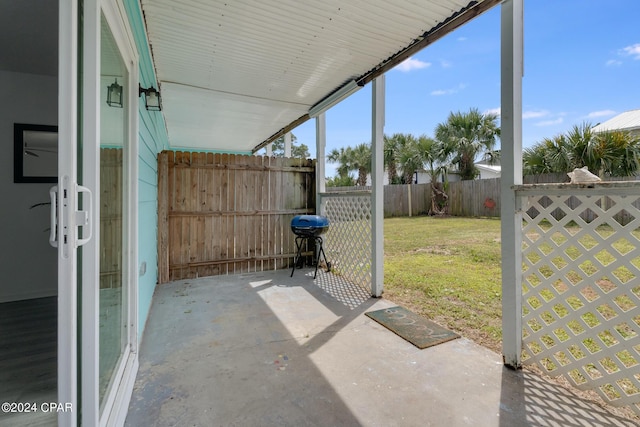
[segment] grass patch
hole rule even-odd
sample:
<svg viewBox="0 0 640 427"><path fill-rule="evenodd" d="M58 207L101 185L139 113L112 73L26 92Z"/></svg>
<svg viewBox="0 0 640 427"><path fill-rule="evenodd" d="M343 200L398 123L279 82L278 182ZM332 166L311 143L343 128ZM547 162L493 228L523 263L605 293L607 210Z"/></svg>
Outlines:
<svg viewBox="0 0 640 427"><path fill-rule="evenodd" d="M409 218L385 218L384 267L385 298L428 317L440 324L498 352L501 352L501 271L500 220L485 218L456 218L413 217Z"/></svg>

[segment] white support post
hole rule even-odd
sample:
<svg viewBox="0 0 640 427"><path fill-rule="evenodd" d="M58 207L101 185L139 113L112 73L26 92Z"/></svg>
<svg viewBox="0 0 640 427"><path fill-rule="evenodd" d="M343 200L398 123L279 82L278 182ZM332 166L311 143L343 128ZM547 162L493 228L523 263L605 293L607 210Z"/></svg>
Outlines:
<svg viewBox="0 0 640 427"><path fill-rule="evenodd" d="M501 245L502 265L502 302L503 360L505 365L515 368L521 367L522 336L522 214L519 210L513 185L522 184L522 87L523 65L523 0L505 0L501 7L501 163L502 167L501 180L501 229L502 241Z"/></svg>
<svg viewBox="0 0 640 427"><path fill-rule="evenodd" d="M268 157L272 157L273 153L272 148L272 144L270 143L266 145L266 151L265 155Z"/></svg>
<svg viewBox="0 0 640 427"><path fill-rule="evenodd" d="M326 177L325 162L326 138L326 120L325 113L321 113L316 118L316 212L318 215L322 215L321 208L321 199L320 195L326 191L325 175Z"/></svg>
<svg viewBox="0 0 640 427"><path fill-rule="evenodd" d="M371 292L374 297L381 297L383 289L383 258L384 254L383 217L383 201L384 195L383 178L384 174L383 151L383 144L385 112L385 78L383 74L372 82L372 167L371 171L372 185L372 191L371 195L372 199L372 233Z"/></svg>
<svg viewBox="0 0 640 427"><path fill-rule="evenodd" d="M292 155L292 136L290 132L287 132L284 136L284 157L289 159Z"/></svg>

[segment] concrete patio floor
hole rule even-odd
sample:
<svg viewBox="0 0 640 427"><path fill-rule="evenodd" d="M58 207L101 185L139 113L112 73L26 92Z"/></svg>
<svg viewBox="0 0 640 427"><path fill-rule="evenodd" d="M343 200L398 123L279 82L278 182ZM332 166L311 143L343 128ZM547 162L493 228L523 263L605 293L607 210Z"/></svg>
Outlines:
<svg viewBox="0 0 640 427"><path fill-rule="evenodd" d="M489 427L546 426L634 426L633 422L613 416L598 406L578 398L563 388L531 374L504 368L499 355L464 338L421 350L365 316L364 312L396 305L385 299L372 299L358 287L345 283L336 276L319 271L317 280L313 280L313 269L301 269L291 279L287 270L186 280L158 286L140 350L140 367L129 409L126 426L463 426Z"/></svg>

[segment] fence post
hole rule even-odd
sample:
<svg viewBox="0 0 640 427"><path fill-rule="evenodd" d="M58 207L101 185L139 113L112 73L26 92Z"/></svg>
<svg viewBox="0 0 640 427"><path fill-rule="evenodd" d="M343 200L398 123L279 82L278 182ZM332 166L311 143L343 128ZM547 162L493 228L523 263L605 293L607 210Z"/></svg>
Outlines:
<svg viewBox="0 0 640 427"><path fill-rule="evenodd" d="M169 199L168 158L169 152L164 151L158 154L159 159L158 164L158 283L160 284L169 282L169 221L168 217L169 205Z"/></svg>

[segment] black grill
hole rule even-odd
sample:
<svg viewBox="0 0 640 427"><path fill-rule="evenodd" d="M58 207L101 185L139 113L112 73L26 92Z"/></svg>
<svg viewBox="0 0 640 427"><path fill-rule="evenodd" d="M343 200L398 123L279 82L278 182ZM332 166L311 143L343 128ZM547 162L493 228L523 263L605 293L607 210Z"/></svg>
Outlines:
<svg viewBox="0 0 640 427"><path fill-rule="evenodd" d="M318 215L298 215L293 218L291 222L291 230L296 235L295 239L297 250L291 274L292 277L297 265L301 260L303 242L307 239L313 239L317 253L315 261L315 267L314 280L316 277L320 259L320 255L322 255L327 267L327 271L330 271L331 265L327 260L323 248L323 240L320 236L326 232L329 228L329 221L326 217Z"/></svg>

